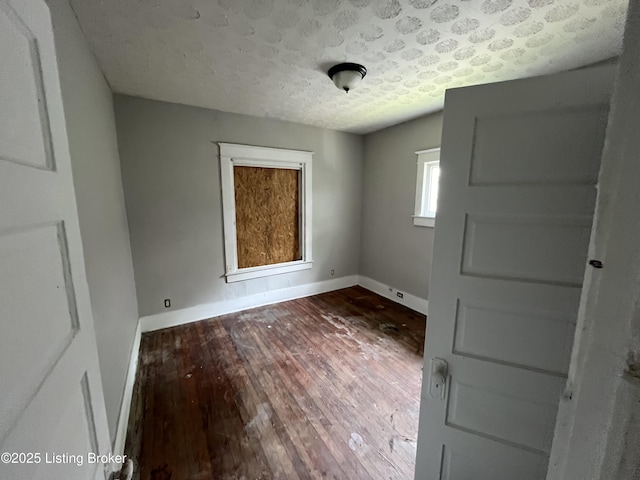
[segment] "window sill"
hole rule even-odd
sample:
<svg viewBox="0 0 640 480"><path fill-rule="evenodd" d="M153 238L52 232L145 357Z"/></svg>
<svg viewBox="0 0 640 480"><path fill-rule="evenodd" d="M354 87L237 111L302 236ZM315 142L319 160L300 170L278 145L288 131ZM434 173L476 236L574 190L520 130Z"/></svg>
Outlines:
<svg viewBox="0 0 640 480"><path fill-rule="evenodd" d="M428 217L413 215L413 220L414 226L430 227L433 228L435 227L435 217Z"/></svg>
<svg viewBox="0 0 640 480"><path fill-rule="evenodd" d="M308 261L300 260L301 261L283 263L281 264L244 268L225 274L227 283L231 283L240 281L292 272L310 269L312 268L312 261Z"/></svg>

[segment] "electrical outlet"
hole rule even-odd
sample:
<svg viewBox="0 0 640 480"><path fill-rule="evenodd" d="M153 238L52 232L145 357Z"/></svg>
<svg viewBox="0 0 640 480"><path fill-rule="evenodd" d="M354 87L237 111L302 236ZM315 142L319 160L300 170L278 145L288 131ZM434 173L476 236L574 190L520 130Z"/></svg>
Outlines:
<svg viewBox="0 0 640 480"><path fill-rule="evenodd" d="M335 270L333 269L331 269L331 275L334 276L335 274Z"/></svg>
<svg viewBox="0 0 640 480"><path fill-rule="evenodd" d="M171 306L171 300L169 299L165 299L164 302L164 307L166 308L170 308Z"/></svg>
<svg viewBox="0 0 640 480"><path fill-rule="evenodd" d="M401 298L405 297L404 296L402 292L396 292L397 297Z"/></svg>

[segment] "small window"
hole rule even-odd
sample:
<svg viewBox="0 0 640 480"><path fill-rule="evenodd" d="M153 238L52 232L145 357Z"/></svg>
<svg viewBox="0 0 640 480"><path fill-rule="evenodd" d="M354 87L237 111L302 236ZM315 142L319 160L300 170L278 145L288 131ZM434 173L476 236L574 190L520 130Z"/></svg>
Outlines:
<svg viewBox="0 0 640 480"><path fill-rule="evenodd" d="M226 278L228 283L312 268L311 251L311 168L312 152L220 143L220 151L225 248Z"/></svg>
<svg viewBox="0 0 640 480"><path fill-rule="evenodd" d="M415 152L418 156L417 165L416 194L414 216L413 214L414 225L419 226L434 227L437 208L438 191L440 172L439 159L440 161L440 148L427 150Z"/></svg>

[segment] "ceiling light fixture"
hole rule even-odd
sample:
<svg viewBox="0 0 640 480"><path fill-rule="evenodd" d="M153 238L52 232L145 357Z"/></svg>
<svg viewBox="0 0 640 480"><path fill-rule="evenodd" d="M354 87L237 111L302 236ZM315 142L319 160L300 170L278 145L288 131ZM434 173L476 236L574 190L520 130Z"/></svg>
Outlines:
<svg viewBox="0 0 640 480"><path fill-rule="evenodd" d="M352 63L342 63L333 66L329 69L328 74L336 86L338 88L348 93L351 90L356 87L365 76L367 72L366 68L360 64Z"/></svg>

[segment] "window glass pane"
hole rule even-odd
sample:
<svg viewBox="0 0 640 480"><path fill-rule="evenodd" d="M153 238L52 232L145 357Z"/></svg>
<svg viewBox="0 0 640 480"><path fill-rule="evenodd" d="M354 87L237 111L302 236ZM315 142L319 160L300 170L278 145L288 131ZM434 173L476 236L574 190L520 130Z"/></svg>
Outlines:
<svg viewBox="0 0 640 480"><path fill-rule="evenodd" d="M437 206L438 188L439 183L440 169L438 165L432 165L429 169L429 183L427 191L428 196L427 203L427 215L434 216L437 210Z"/></svg>
<svg viewBox="0 0 640 480"><path fill-rule="evenodd" d="M426 211L428 210L428 195L429 173L429 168L425 165L423 165L422 185L422 189L420 202L420 209L417 213L422 216L426 215Z"/></svg>

